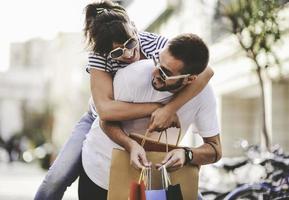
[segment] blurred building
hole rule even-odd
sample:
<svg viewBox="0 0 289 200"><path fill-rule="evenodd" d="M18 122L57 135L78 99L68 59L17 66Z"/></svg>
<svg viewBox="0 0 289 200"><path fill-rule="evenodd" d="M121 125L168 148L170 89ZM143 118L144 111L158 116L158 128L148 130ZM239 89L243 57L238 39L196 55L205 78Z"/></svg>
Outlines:
<svg viewBox="0 0 289 200"><path fill-rule="evenodd" d="M212 83L218 97L218 103L220 124L222 129L222 139L224 154L227 156L240 155L240 150L234 147L240 139L246 139L252 144L257 144L261 142L261 121L260 98L260 91L256 74L253 70L252 63L245 56L234 37L224 30L228 29L221 19L218 14L218 10L219 0L213 0L208 1L202 0L194 1L178 0L165 0L163 8L157 14L153 13L150 15L157 15L154 19L148 18L144 26L140 28L169 37L175 36L180 33L189 32L195 33L201 36L210 46L210 66L214 69L215 73ZM281 61L284 79L280 82L275 69L269 72L270 78L265 82L266 92L267 107L269 111L268 119L270 136L272 139L273 144L280 144L287 151L289 151L289 138L286 136L289 128L289 88L288 80L289 74L289 54L285 52L289 45L289 34L285 34L282 39L279 46L275 47L276 52ZM288 33L288 29L289 9L287 5L280 13L285 20L282 28ZM135 0L128 8L128 10L137 8L139 1ZM144 15L147 10L139 8L139 15Z"/></svg>
<svg viewBox="0 0 289 200"><path fill-rule="evenodd" d="M33 39L27 42L11 44L10 59L10 67L8 71L0 73L0 135L4 140L8 140L12 136L17 133L21 133L25 126L33 126L36 124L26 124L34 122L25 120L35 114L38 116L46 117L48 109L50 113L52 122L51 133L47 139L52 140L57 146L61 145L71 132L74 125L81 116L87 109L87 103L89 95L89 77L85 71L85 66L87 57L85 52L83 39L80 33L60 33L53 40Z"/></svg>

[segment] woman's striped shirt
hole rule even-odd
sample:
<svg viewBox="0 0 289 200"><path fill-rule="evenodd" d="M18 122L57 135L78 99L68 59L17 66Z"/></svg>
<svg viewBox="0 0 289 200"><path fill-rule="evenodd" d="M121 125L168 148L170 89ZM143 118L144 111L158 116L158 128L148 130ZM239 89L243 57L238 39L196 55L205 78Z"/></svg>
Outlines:
<svg viewBox="0 0 289 200"><path fill-rule="evenodd" d="M146 58L151 59L154 55L157 59L159 56L159 52L165 45L168 40L167 38L151 33L145 32L139 32L138 35L139 37L140 49L145 56ZM119 69L126 67L129 64L116 60L114 60L110 58L106 58L100 55L94 53L90 53L88 59L88 63L86 67L87 72L89 72L91 68L93 68L111 73L112 74L113 74Z"/></svg>

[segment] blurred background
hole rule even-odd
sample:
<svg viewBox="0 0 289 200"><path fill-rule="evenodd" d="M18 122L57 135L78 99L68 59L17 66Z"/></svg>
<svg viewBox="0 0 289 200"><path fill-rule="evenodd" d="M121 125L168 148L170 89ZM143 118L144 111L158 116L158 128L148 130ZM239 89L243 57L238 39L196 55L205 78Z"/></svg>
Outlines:
<svg viewBox="0 0 289 200"><path fill-rule="evenodd" d="M89 76L86 72L87 55L82 31L84 18L83 8L92 1L62 0L29 0L23 1L12 0L8 1L0 1L0 20L1 26L0 49L0 199L32 199L47 169L68 137L77 121L87 109L90 95ZM196 33L204 39L210 48L210 65L216 73L211 81L218 99L218 112L222 133L223 156L231 160L246 156L246 151L253 145L258 146L258 152L275 151L289 153L289 139L288 135L289 125L289 54L287 50L289 46L289 5L286 0L251 0L146 0L124 0L118 2L125 7L138 29L156 33L170 38L184 32ZM65 194L64 199L77 199L77 182ZM209 180L204 180L203 188L208 185Z"/></svg>

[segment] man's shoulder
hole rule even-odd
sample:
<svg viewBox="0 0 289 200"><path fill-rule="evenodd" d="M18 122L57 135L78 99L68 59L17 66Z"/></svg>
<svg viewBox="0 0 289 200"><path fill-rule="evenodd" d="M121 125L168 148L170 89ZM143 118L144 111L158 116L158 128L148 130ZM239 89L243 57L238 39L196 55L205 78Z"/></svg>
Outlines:
<svg viewBox="0 0 289 200"><path fill-rule="evenodd" d="M210 84L207 84L203 90L195 97L196 101L195 103L200 110L204 110L211 109L216 107L216 97L213 88Z"/></svg>
<svg viewBox="0 0 289 200"><path fill-rule="evenodd" d="M113 83L115 95L116 97L125 96L129 96L135 101L135 97L139 95L139 91L143 91L143 93L146 93L146 91L151 90L151 84L153 66L153 62L150 60L142 60L131 64L124 68L117 71L115 75Z"/></svg>
<svg viewBox="0 0 289 200"><path fill-rule="evenodd" d="M216 97L213 90L212 86L209 84L207 84L201 92L189 101L187 102L186 106L193 107L195 109L199 109L203 107L212 106L216 104Z"/></svg>
<svg viewBox="0 0 289 200"><path fill-rule="evenodd" d="M200 93L199 95L202 96L206 97L211 96L209 97L215 98L213 87L209 84L208 83Z"/></svg>
<svg viewBox="0 0 289 200"><path fill-rule="evenodd" d="M208 98L215 98L215 96L214 91L212 86L208 83L195 97L190 100Z"/></svg>
<svg viewBox="0 0 289 200"><path fill-rule="evenodd" d="M151 79L152 75L153 65L153 61L151 60L146 60L141 60L133 63L122 69L118 70L114 78L116 82L119 79L128 83L140 82L145 81L147 82L148 79Z"/></svg>

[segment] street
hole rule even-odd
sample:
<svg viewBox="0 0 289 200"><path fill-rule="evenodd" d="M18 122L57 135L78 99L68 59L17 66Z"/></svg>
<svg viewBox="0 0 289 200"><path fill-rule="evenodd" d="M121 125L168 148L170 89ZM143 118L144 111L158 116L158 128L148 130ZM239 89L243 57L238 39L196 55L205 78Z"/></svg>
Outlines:
<svg viewBox="0 0 289 200"><path fill-rule="evenodd" d="M46 172L40 168L38 164L28 164L17 162L12 163L8 164L4 162L0 162L0 200L32 200L34 197L36 191L45 175ZM63 199L66 200L74 200L78 199L77 196L77 180L66 192Z"/></svg>

